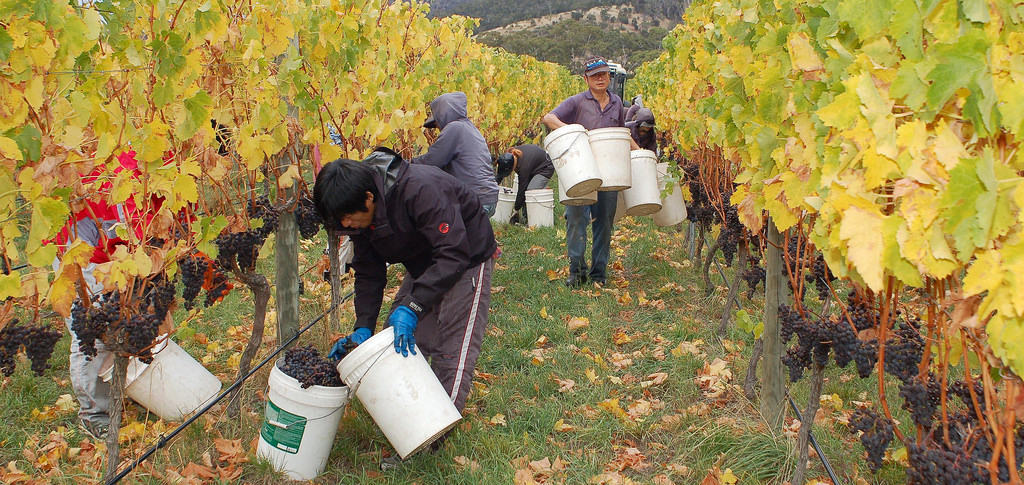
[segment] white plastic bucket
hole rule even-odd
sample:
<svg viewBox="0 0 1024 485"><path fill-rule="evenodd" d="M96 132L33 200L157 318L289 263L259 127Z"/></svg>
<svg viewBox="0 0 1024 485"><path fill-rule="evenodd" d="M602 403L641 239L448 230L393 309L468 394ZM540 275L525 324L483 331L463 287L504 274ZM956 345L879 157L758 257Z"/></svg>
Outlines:
<svg viewBox="0 0 1024 485"><path fill-rule="evenodd" d="M269 389L264 421L261 427L256 454L271 462L275 469L284 473L293 480L312 480L324 470L331 452L343 410L349 399L349 388L344 386L332 387L315 385L304 389L299 381L285 374L279 367L284 360L280 359L272 369L268 378Z"/></svg>
<svg viewBox="0 0 1024 485"><path fill-rule="evenodd" d="M495 222L500 223L508 223L514 210L514 205L516 194L511 188L505 187L499 187L498 199L494 215L490 218Z"/></svg>
<svg viewBox="0 0 1024 485"><path fill-rule="evenodd" d="M526 190L525 195L528 225L538 227L549 227L553 226L553 217L554 197L552 189L543 189Z"/></svg>
<svg viewBox="0 0 1024 485"><path fill-rule="evenodd" d="M643 216L653 214L662 208L657 171L657 155L651 150L634 150L630 152L633 186L623 191L623 195L626 207L626 214L632 216Z"/></svg>
<svg viewBox="0 0 1024 485"><path fill-rule="evenodd" d="M557 173L560 183L565 184L567 194L571 197L577 197L592 192L601 186L601 175L594 158L586 129L582 125L572 124L557 129L548 134L544 140L544 146L550 157Z"/></svg>
<svg viewBox="0 0 1024 485"><path fill-rule="evenodd" d="M677 184L670 187L672 191L661 199L662 209L654 213L653 218L655 224L662 227L673 226L680 223L686 219L687 215L685 203L683 199L681 187ZM666 185L666 179L668 171L668 163L658 163L657 167L659 183L659 191L664 192Z"/></svg>
<svg viewBox="0 0 1024 485"><path fill-rule="evenodd" d="M632 184L632 178L630 158L631 138L630 129L622 127L611 127L591 130L588 133L591 147L603 184L596 190L605 191L616 191L628 189Z"/></svg>
<svg viewBox="0 0 1024 485"><path fill-rule="evenodd" d="M438 380L421 352L405 357L394 351L392 329L385 329L361 344L348 354L337 366L343 381L348 385L403 460L427 446L457 424L462 417L449 395Z"/></svg>
<svg viewBox="0 0 1024 485"><path fill-rule="evenodd" d="M166 421L179 421L185 416L197 410L214 398L221 390L221 381L168 337L153 349L153 361L148 365L134 358L130 359L126 372L125 393L136 402ZM112 366L101 374L102 380L109 381L112 377Z"/></svg>
<svg viewBox="0 0 1024 485"><path fill-rule="evenodd" d="M597 190L574 198L568 196L565 192L563 184L559 183L558 185L559 195L559 202L567 206L585 206L594 204L597 200Z"/></svg>

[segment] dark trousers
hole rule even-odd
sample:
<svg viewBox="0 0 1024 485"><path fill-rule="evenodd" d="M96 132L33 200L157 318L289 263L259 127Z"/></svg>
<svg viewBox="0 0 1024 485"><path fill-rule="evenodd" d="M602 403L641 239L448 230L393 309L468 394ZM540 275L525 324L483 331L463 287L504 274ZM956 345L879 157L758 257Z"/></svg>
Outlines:
<svg viewBox="0 0 1024 485"><path fill-rule="evenodd" d="M618 192L612 191L599 191L597 195L597 202L588 206L568 206L565 210L566 224L567 250L570 274L581 276L587 275L587 263L585 257L587 226L591 224L593 240L591 254L591 268L589 272L589 279L603 281L607 278L606 269L610 255L610 244L613 224L618 198Z"/></svg>
<svg viewBox="0 0 1024 485"><path fill-rule="evenodd" d="M460 412L464 409L467 397L472 387L472 380L476 362L479 356L488 318L493 266L493 260L489 259L484 263L467 269L453 287L443 296L441 301L419 319L415 333L417 349L422 352L431 364L432 369ZM410 292L415 279L407 274L394 300L401 301Z"/></svg>

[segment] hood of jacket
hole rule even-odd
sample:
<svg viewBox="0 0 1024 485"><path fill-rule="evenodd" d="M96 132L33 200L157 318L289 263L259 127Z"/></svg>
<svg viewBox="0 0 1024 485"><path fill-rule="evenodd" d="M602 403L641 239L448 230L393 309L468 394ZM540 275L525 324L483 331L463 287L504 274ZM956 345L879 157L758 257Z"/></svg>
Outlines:
<svg viewBox="0 0 1024 485"><path fill-rule="evenodd" d="M635 120L638 126L642 123L646 123L655 124L655 118L651 109L649 108L640 108L637 113Z"/></svg>
<svg viewBox="0 0 1024 485"><path fill-rule="evenodd" d="M430 103L432 115L436 122L438 129L444 130L445 126L454 121L461 118L467 118L467 106L468 102L465 93L457 91L456 92L446 93L439 96Z"/></svg>
<svg viewBox="0 0 1024 485"><path fill-rule="evenodd" d="M396 182L403 163L402 157L391 149L384 147L378 147L362 162L372 168L379 178L378 183L378 189L383 196L387 195Z"/></svg>

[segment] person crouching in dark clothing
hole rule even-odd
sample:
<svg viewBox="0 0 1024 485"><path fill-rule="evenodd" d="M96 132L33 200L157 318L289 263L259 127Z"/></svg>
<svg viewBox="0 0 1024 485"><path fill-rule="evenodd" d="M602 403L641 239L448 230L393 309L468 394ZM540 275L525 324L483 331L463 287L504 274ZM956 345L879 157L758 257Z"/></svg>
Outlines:
<svg viewBox="0 0 1024 485"><path fill-rule="evenodd" d="M394 350L405 356L421 351L429 361L434 373L461 413L468 396L488 317L494 253L498 247L489 220L477 196L452 176L434 166L411 165L390 149L379 148L362 162L340 159L326 164L316 178L313 195L315 207L329 228L350 236L354 246L353 260L356 322L352 334L339 340L332 349L331 358L343 358L348 342L361 343L373 335L387 282L387 263L401 263L407 271L385 323L394 331Z"/></svg>
<svg viewBox="0 0 1024 485"><path fill-rule="evenodd" d="M630 129L631 135L633 139L640 148L653 151L657 154L658 148L657 137L655 131L655 118L651 109L647 108L640 108L637 113L635 120L626 122L625 126Z"/></svg>
<svg viewBox="0 0 1024 485"><path fill-rule="evenodd" d="M518 190L514 205L514 213L509 222L516 224L524 224L528 222L524 209L525 203L525 194L526 190L545 189L554 173L554 167L550 158L546 151L539 146L530 144L516 146L499 156L496 163L496 181L499 182L514 172L518 178Z"/></svg>

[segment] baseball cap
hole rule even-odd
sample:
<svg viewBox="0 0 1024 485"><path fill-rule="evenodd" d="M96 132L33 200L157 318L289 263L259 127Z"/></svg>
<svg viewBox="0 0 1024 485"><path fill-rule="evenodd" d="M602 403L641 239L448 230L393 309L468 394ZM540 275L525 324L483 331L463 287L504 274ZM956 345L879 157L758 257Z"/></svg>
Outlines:
<svg viewBox="0 0 1024 485"><path fill-rule="evenodd" d="M588 76L603 72L610 72L610 67L605 59L601 57L591 57L586 60L583 67L584 75Z"/></svg>
<svg viewBox="0 0 1024 485"><path fill-rule="evenodd" d="M496 163L497 168L496 173L498 180L503 179L512 173L514 166L514 155L506 152L498 156Z"/></svg>

